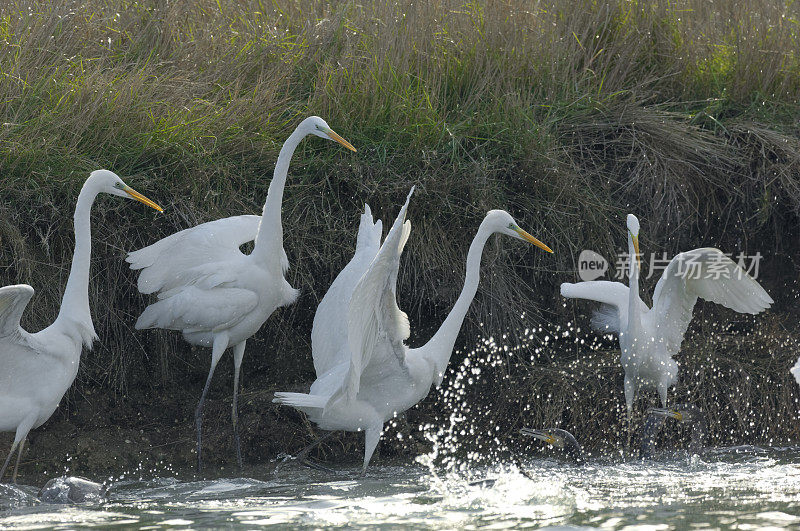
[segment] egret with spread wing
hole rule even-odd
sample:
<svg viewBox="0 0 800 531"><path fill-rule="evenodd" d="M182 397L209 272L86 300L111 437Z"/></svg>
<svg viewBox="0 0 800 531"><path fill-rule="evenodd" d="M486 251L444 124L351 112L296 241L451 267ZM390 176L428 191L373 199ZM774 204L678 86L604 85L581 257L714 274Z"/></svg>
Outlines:
<svg viewBox="0 0 800 531"><path fill-rule="evenodd" d="M431 385L440 385L466 313L477 290L481 256L485 243L492 234L501 233L530 242L549 252L548 247L521 229L507 212L499 210L490 211L481 224L469 250L464 287L449 315L434 336L422 347L410 350L404 343L410 333L408 318L398 307L396 299L397 276L401 254L410 233L410 223L404 219L413 188L383 243L350 291L349 287L364 265L364 257L352 261L334 283L339 288L332 296L330 290L320 305L315 319L313 337L320 338L312 347L317 378L308 394L281 392L275 394L275 402L292 406L304 412L323 430L365 431L364 472L376 448L386 421L420 402L428 394ZM340 330L341 314L328 313L347 307L346 341L342 340ZM365 230L362 249L365 257L374 252L374 241L368 238ZM324 337L334 338L332 348L317 348ZM362 217L362 229L370 227Z"/></svg>
<svg viewBox="0 0 800 531"><path fill-rule="evenodd" d="M93 326L88 295L90 272L91 248L90 210L98 194L103 193L135 199L161 212L161 207L128 186L115 174L107 170L96 170L90 174L79 194L74 215L75 248L70 272L57 318L50 326L37 333L29 333L20 327L20 319L34 293L32 286L21 284L0 288L0 431L15 431L15 437L8 455L0 471L2 477L14 452L18 447L18 454L12 481L16 481L17 471L25 440L30 430L43 424L54 412L63 396L74 380L78 370L82 347L90 348L97 337Z"/></svg>
<svg viewBox="0 0 800 531"><path fill-rule="evenodd" d="M145 294L158 293L158 301L148 306L136 322L136 329L159 328L182 331L184 339L192 344L212 348L211 365L195 415L197 442L198 470L202 467L202 409L215 369L224 351L229 347L233 347L234 363L234 384L232 414L237 461L241 468L242 462L237 421L238 382L246 341L257 332L269 316L279 307L291 305L299 294L284 278L289 266L283 244L281 213L282 197L291 157L301 140L311 134L335 141L355 152L353 146L333 131L322 118L312 116L301 123L282 146L261 216L247 215L224 218L181 231L140 250L130 253L127 259L132 269L141 271L138 281L139 291ZM256 244L250 254L243 254L238 247L254 239Z"/></svg>
<svg viewBox="0 0 800 531"><path fill-rule="evenodd" d="M701 248L678 254L668 264L656 286L653 298L653 307L649 309L639 296L639 220L630 213L627 218L629 257L629 287L619 282L595 281L561 284L561 293L563 297L593 300L603 304L591 322L598 330L618 333L621 350L621 362L625 372L624 387L627 409L630 417L637 389L644 387L653 387L659 392L663 408L667 406L667 389L678 381L678 366L672 356L678 353L698 297L717 303L741 313L757 314L769 307L773 301L763 288L746 272L717 248Z"/></svg>

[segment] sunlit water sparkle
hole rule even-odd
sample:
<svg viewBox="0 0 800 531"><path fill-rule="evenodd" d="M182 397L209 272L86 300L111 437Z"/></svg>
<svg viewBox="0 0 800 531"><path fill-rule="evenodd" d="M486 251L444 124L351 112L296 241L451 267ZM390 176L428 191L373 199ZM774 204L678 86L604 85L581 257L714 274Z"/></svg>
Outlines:
<svg viewBox="0 0 800 531"><path fill-rule="evenodd" d="M526 461L527 478L512 466L499 465L469 472L470 477L496 478L494 486L471 486L462 476L432 471L418 464L372 466L365 477L358 476L356 467L339 469L333 474L290 465L261 479L238 478L183 482L172 478L156 478L145 481L122 481L111 484L105 504L59 505L40 503L36 497L37 488L30 486L0 486L0 528L34 529L47 527L106 526L135 527L146 529L193 527L242 527L265 526L304 528L327 526L370 527L485 528L489 529L524 528L619 529L651 530L696 528L777 529L800 526L800 448L770 448L740 447L713 449L701 457L683 457L654 461L593 459L584 468L549 459Z"/></svg>

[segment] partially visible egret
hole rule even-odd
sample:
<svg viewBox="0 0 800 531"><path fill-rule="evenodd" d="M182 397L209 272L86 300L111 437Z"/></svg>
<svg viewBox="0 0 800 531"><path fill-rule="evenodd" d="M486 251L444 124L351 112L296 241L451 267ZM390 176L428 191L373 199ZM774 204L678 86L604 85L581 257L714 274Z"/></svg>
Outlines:
<svg viewBox="0 0 800 531"><path fill-rule="evenodd" d="M0 287L0 431L15 431L15 437L8 455L0 471L1 479L14 452L18 447L18 454L12 478L15 483L25 440L30 430L39 427L53 414L63 396L74 380L78 370L82 348L90 348L97 337L92 321L88 293L90 273L91 243L90 210L99 192L121 197L132 198L162 212L162 208L127 185L113 171L97 170L92 172L84 184L78 197L74 215L75 248L70 272L57 318L50 326L37 333L29 333L20 327L20 319L34 293L32 286L24 284Z"/></svg>
<svg viewBox="0 0 800 531"><path fill-rule="evenodd" d="M800 358L799 358L796 363L790 371L791 373L799 384L800 384Z"/></svg>
<svg viewBox="0 0 800 531"><path fill-rule="evenodd" d="M292 304L300 293L284 279L289 265L283 245L281 214L282 197L291 157L301 140L311 134L334 141L353 151L354 147L333 131L323 119L313 116L302 121L282 146L261 216L247 215L228 217L183 230L140 250L130 253L127 259L132 270L141 270L137 287L142 294L158 293L158 301L148 306L136 322L136 329L158 328L182 331L185 340L191 344L212 348L210 369L196 412L198 471L202 464L202 416L203 406L216 366L227 347L233 347L234 363L234 382L232 416L237 462L242 466L237 418L238 382L246 342L277 308ZM254 240L256 245L250 254L241 253L239 246Z"/></svg>
<svg viewBox="0 0 800 531"><path fill-rule="evenodd" d="M768 308L774 302L761 286L746 272L717 248L701 248L678 254L668 264L656 286L651 310L639 296L639 220L630 213L627 218L629 257L629 287L619 282L595 281L561 284L561 293L563 297L593 300L604 304L595 314L592 323L598 330L618 333L621 350L621 362L625 372L624 389L629 419L637 390L642 387L654 387L660 395L662 406L667 407L667 389L678 381L678 366L672 356L678 352L698 297L717 303L741 313L756 314Z"/></svg>
<svg viewBox="0 0 800 531"><path fill-rule="evenodd" d="M335 295L343 299L330 302L327 311L347 307L346 343L340 341L343 313L315 317L315 338L333 337L334 348L326 349L317 348L312 352L318 379L312 384L309 394L281 392L275 394L275 402L292 406L303 412L323 430L365 431L365 449L362 473L366 469L380 439L385 422L420 402L429 392L431 385L440 385L466 313L477 290L481 256L485 243L492 234L501 233L530 242L549 252L548 247L521 229L507 212L499 210L490 211L481 224L469 250L465 282L462 291L450 313L434 336L422 347L410 350L404 343L410 333L408 318L397 306L396 287L400 256L410 233L410 223L404 219L413 188L383 243L351 293L344 288ZM353 280L347 272L346 284ZM326 308L321 304L318 313Z"/></svg>

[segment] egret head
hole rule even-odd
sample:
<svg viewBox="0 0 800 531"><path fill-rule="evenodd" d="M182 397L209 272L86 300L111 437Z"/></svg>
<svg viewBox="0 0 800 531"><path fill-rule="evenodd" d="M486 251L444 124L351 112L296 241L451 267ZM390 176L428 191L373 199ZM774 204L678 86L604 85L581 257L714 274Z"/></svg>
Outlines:
<svg viewBox="0 0 800 531"><path fill-rule="evenodd" d="M631 240L633 245L639 267L641 267L641 263L639 245L639 234L640 226L638 218L632 214L628 214L627 219L627 227L629 234Z"/></svg>
<svg viewBox="0 0 800 531"><path fill-rule="evenodd" d="M356 152L356 150L349 142L333 131L323 119L317 116L311 116L303 121L297 129L306 134L312 134L324 138L335 141L339 143L351 151Z"/></svg>
<svg viewBox="0 0 800 531"><path fill-rule="evenodd" d="M98 188L102 192L121 197L134 199L143 203L148 206L162 212L164 211L161 207L123 182L121 178L109 170L101 169L93 171L90 175L89 181L93 182Z"/></svg>
<svg viewBox="0 0 800 531"><path fill-rule="evenodd" d="M507 212L503 210L491 210L487 215L484 221L492 231L502 233L521 240L527 241L548 252L553 253L553 251L546 245L519 227L511 215Z"/></svg>

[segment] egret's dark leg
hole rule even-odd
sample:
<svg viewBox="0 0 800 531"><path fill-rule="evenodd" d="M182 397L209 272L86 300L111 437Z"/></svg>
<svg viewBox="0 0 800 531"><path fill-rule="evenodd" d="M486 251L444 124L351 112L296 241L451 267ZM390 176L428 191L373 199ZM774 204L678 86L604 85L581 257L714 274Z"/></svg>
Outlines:
<svg viewBox="0 0 800 531"><path fill-rule="evenodd" d="M20 442L18 449L18 452L16 461L12 476L12 483L16 484L17 480L18 469L25 444L26 438L23 438Z"/></svg>
<svg viewBox="0 0 800 531"><path fill-rule="evenodd" d="M17 427L11 449L0 471L0 480L2 478L10 461L11 457L16 449L19 447L20 453L18 456L13 475L12 481L16 483L17 468L19 464L19 455L21 455L22 446L21 446L38 417L38 413L34 412L24 419L22 423Z"/></svg>
<svg viewBox="0 0 800 531"><path fill-rule="evenodd" d="M223 353L228 345L228 337L227 332L214 337L212 349L212 356L210 369L201 397L195 412L195 419L197 434L197 460L198 472L200 472L202 467L202 415L204 402L210 386L215 369Z"/></svg>
<svg viewBox="0 0 800 531"><path fill-rule="evenodd" d="M13 454L18 445L18 441L15 441L12 445L8 455L1 469L0 470L0 480L2 480L2 478L10 461Z"/></svg>
<svg viewBox="0 0 800 531"><path fill-rule="evenodd" d="M637 386L633 379L630 378L626 375L624 382L624 390L626 402L627 418L627 439L626 450L631 448L633 433L634 431L632 422L633 420L633 407L635 396Z"/></svg>
<svg viewBox="0 0 800 531"><path fill-rule="evenodd" d="M234 435L234 439L237 461L240 471L243 467L243 463L241 453L241 447L238 426L238 411L237 407L238 397L238 388L241 365L245 349L246 341L243 341L233 348L234 362L234 384L232 414L232 419Z"/></svg>

